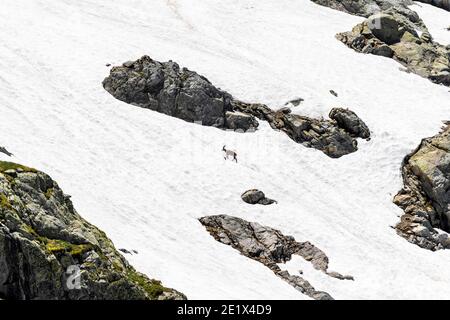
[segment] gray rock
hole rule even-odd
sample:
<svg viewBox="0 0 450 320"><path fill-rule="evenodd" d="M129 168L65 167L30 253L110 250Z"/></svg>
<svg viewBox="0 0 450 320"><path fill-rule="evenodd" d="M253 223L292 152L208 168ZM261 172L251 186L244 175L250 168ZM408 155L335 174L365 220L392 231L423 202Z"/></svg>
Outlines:
<svg viewBox="0 0 450 320"><path fill-rule="evenodd" d="M140 60L125 62L122 66L112 68L109 76L103 82L104 88L116 98L127 103L150 109L191 122L196 122L206 126L225 127L225 111L232 111L230 105L231 95L215 87L205 78L196 73L185 68L181 69L177 63L171 61L162 63L154 60L147 56L143 56Z"/></svg>
<svg viewBox="0 0 450 320"><path fill-rule="evenodd" d="M247 203L252 204L270 205L271 204L276 203L276 201L268 198L266 198L265 194L261 191L256 189L252 189L244 192L241 196L242 200Z"/></svg>
<svg viewBox="0 0 450 320"><path fill-rule="evenodd" d="M394 59L403 65L408 71L429 79L436 83L450 86L450 56L446 47L434 42L430 34L419 18L412 15L405 9L392 8L382 13L372 16L362 23L355 26L351 32L340 33L336 35L337 39L356 51L389 57ZM423 35L419 36L416 30L421 30Z"/></svg>
<svg viewBox="0 0 450 320"><path fill-rule="evenodd" d="M439 134L431 138L424 139L416 150L407 156L403 161L402 168L404 187L394 198L394 203L401 207L405 212L400 221L396 226L397 233L409 241L429 250L450 249L450 240L436 231L435 227L450 233L450 125L447 124Z"/></svg>
<svg viewBox="0 0 450 320"><path fill-rule="evenodd" d="M258 121L257 121L253 115L247 114L240 112L235 112L227 111L225 115L226 120L225 121L225 125L227 129L231 129L237 131L252 131L256 130L259 125Z"/></svg>
<svg viewBox="0 0 450 320"><path fill-rule="evenodd" d="M400 26L396 19L391 15L383 13L379 13L371 16L368 18L367 23L372 34L380 40L384 42L389 45L396 43L400 41L403 34L402 30L400 30Z"/></svg>
<svg viewBox="0 0 450 320"><path fill-rule="evenodd" d="M174 290L163 287L159 281L150 279L135 270L115 248L110 239L100 230L83 219L75 210L70 199L49 176L34 169L19 165L0 161L0 297L8 299L68 299L72 300L89 299L137 299L186 298L182 294ZM15 175L6 174L11 170L15 170ZM80 278L79 285L73 279Z"/></svg>
<svg viewBox="0 0 450 320"><path fill-rule="evenodd" d="M266 106L261 104L249 104L237 100L233 100L232 105L234 109L245 113L252 114L259 119L267 121L273 129L279 130L284 132L293 140L307 147L314 148L322 151L327 155L333 158L338 158L358 150L356 141L349 132L337 125L336 121L332 120L316 119L286 112L282 109L277 111L272 110Z"/></svg>
<svg viewBox="0 0 450 320"><path fill-rule="evenodd" d="M353 136L365 139L370 139L370 131L366 124L352 111L348 109L340 108L333 108L330 112L329 117L336 121L338 126L348 132Z"/></svg>
<svg viewBox="0 0 450 320"><path fill-rule="evenodd" d="M296 242L294 238L290 236L285 236L279 231L259 224L254 222L248 222L240 218L224 215L209 216L198 219L211 235L218 241L224 244L231 246L245 256L261 263L270 269L278 276L303 293L315 299L333 299L328 293L315 290L311 284L303 278L297 275L292 275L287 271L282 271L278 265L290 260L293 254L301 256L307 261L311 262L314 268L338 279L353 279L348 276L343 276L335 272L328 272L328 258L325 253L309 242Z"/></svg>

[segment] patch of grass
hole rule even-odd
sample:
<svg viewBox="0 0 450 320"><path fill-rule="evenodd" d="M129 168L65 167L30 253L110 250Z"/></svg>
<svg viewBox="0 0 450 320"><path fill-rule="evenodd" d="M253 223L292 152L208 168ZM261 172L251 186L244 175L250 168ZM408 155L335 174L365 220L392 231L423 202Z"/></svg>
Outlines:
<svg viewBox="0 0 450 320"><path fill-rule="evenodd" d="M4 161L0 161L0 172L3 172L7 170L13 169L15 170L20 168L21 169L26 172L37 172L37 170L36 169L25 166L11 162Z"/></svg>
<svg viewBox="0 0 450 320"><path fill-rule="evenodd" d="M160 281L155 280L146 278L146 277L139 273L133 270L132 271L128 271L127 276L129 280L130 280L139 286L144 289L151 299L156 299L164 292L168 290L164 286L163 287Z"/></svg>

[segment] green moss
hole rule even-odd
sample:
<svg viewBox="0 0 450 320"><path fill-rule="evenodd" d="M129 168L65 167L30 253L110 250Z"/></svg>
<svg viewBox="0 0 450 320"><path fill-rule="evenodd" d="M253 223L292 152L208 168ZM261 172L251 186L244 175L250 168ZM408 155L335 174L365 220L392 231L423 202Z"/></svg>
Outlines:
<svg viewBox="0 0 450 320"><path fill-rule="evenodd" d="M73 244L62 240L54 239L50 239L43 237L39 237L40 241L45 244L47 251L53 254L57 254L66 253L74 257L79 257L86 252L87 252L95 248L92 244Z"/></svg>
<svg viewBox="0 0 450 320"><path fill-rule="evenodd" d="M23 230L29 234L33 235L33 236L37 237L39 236L35 230L29 225L25 224L23 224L22 227Z"/></svg>
<svg viewBox="0 0 450 320"><path fill-rule="evenodd" d="M156 299L164 292L168 290L168 289L163 286L162 285L160 281L149 279L144 276L141 274L133 270L129 271L128 271L127 275L128 279L139 286L144 289L151 299Z"/></svg>
<svg viewBox="0 0 450 320"><path fill-rule="evenodd" d="M11 209L12 209L12 206L10 202L9 201L9 200L6 195L2 194L0 194L0 205L2 208Z"/></svg>
<svg viewBox="0 0 450 320"><path fill-rule="evenodd" d="M50 199L53 194L54 190L53 188L48 188L50 189L47 189L45 193L45 197L48 199Z"/></svg>
<svg viewBox="0 0 450 320"><path fill-rule="evenodd" d="M17 169L21 169L26 172L37 172L37 170L33 168L10 162L2 161L0 161L0 172L4 172L4 171L12 169L16 170Z"/></svg>

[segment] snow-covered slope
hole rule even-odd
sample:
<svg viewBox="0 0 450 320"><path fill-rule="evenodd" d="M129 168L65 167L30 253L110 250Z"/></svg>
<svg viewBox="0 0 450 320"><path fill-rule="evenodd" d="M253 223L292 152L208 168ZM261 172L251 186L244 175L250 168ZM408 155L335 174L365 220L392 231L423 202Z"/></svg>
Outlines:
<svg viewBox="0 0 450 320"><path fill-rule="evenodd" d="M342 281L305 271L305 277L319 290L327 291L335 298L448 298L450 294L450 252L430 252L408 243L391 229L402 211L392 203L392 197L401 187L400 166L402 159L424 137L434 135L450 113L448 88L436 85L418 76L398 71L400 64L381 57L359 54L349 49L333 37L337 32L349 30L362 19L313 4L308 0L150 0L78 0L2 0L0 7L0 143L15 154L14 161L38 168L50 174L71 197L79 213L105 231L119 248L135 249L140 253L126 256L137 269L186 294L189 298L302 299L306 297L275 276L271 271L214 240L197 220L202 215L229 214L276 228L300 241L310 241L327 253L330 259L330 269L355 276L355 281ZM302 147L264 124L255 134L240 134L197 125L118 102L102 88L101 82L109 71L105 63L117 64L145 54L157 60L173 60L208 77L211 82L243 100L266 103L275 108L298 95L306 101L294 111L312 115L325 115L334 106L351 107L374 131L371 142L360 142L360 151L339 159L331 159L319 151ZM278 201L278 205L255 207L244 203L239 197L242 192L255 186ZM240 163L224 162L221 151L224 144L237 150ZM433 17L436 25L445 25L449 15L445 12ZM329 93L330 88L339 93L338 99Z"/></svg>

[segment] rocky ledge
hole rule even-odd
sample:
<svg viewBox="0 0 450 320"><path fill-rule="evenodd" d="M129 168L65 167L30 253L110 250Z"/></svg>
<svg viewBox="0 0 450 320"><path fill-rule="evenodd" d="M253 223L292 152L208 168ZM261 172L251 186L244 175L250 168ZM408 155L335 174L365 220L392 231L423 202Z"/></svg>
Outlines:
<svg viewBox="0 0 450 320"><path fill-rule="evenodd" d="M370 133L367 127L353 112L338 108L334 114L336 120L315 119L291 114L289 108L283 108L278 111L273 111L265 105L244 103L233 98L230 94L215 87L204 77L185 68L180 68L178 64L171 61L162 63L153 60L146 55L139 60L125 63L121 66L112 67L109 77L103 81L104 88L117 99L138 106L150 109L191 122L195 122L224 129L247 132L256 130L259 124L256 118L264 121L268 121L272 128L284 131L295 141L307 147L315 148L322 151L329 156L335 158L357 151L357 137L368 138Z"/></svg>
<svg viewBox="0 0 450 320"><path fill-rule="evenodd" d="M47 174L24 166L8 162L0 162L0 299L145 299L185 299L184 295L172 289L166 288L158 281L150 279L138 272L118 253L110 239L103 232L80 217L75 210L70 199Z"/></svg>
<svg viewBox="0 0 450 320"><path fill-rule="evenodd" d="M205 217L198 219L207 230L217 241L230 246L237 250L243 255L249 258L257 261L269 268L279 277L301 292L317 300L329 300L333 299L328 293L321 291L317 291L309 282L299 275L292 275L287 271L282 271L278 264L285 263L291 259L292 255L299 255L307 261L311 263L315 269L321 271L330 276L342 280L353 280L352 276L344 276L336 272L332 272L328 271L328 266L329 260L325 253L309 242L296 242L293 237L284 235L279 231L259 224L254 222L249 222L239 218L225 215L218 215Z"/></svg>
<svg viewBox="0 0 450 320"><path fill-rule="evenodd" d="M412 243L429 250L450 249L450 239L446 232L450 232L450 124L447 123L442 132L431 138L424 139L416 150L415 150L404 159L402 169L404 188L394 197L394 202L404 210L404 214L401 218L401 222L395 226L397 233Z"/></svg>
<svg viewBox="0 0 450 320"><path fill-rule="evenodd" d="M403 71L415 73L436 83L450 86L450 46L444 46L433 41L432 37L420 19L409 11L399 10L394 8L371 16L362 23L354 27L352 31L336 34L337 39L356 51L371 54L382 56L394 59L405 67Z"/></svg>
<svg viewBox="0 0 450 320"><path fill-rule="evenodd" d="M330 111L330 120L324 119L316 119L296 114L292 114L290 109L285 107L275 111L262 104L251 104L233 100L232 103L234 109L246 113L251 114L261 120L267 121L273 129L283 131L293 140L307 147L314 148L320 150L330 157L337 158L358 151L358 143L356 138L370 139L370 131L365 123L353 112L347 109L341 108L335 108Z"/></svg>

